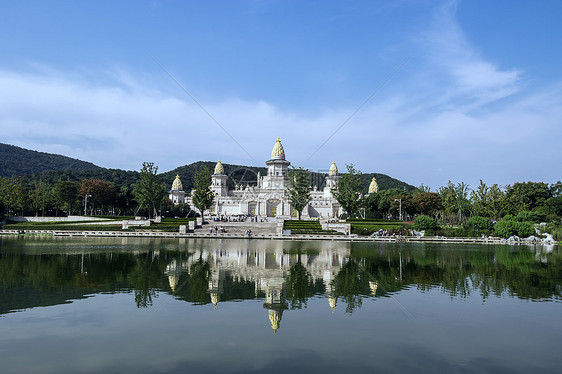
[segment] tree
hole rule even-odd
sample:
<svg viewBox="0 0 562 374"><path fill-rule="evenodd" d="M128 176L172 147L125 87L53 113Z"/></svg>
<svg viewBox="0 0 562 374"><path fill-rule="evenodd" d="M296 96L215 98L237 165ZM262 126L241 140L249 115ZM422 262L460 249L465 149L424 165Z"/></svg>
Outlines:
<svg viewBox="0 0 562 374"><path fill-rule="evenodd" d="M202 217L205 210L206 210L212 206L215 196L215 195L211 188L211 174L210 169L206 166L204 166L195 172L194 181L194 188L192 191L192 202L194 206L198 208L200 212Z"/></svg>
<svg viewBox="0 0 562 374"><path fill-rule="evenodd" d="M289 172L289 177L290 187L287 191L289 196L289 204L298 212L297 219L301 219L302 210L304 209L310 200L310 175L308 171L300 167L298 168L292 168Z"/></svg>
<svg viewBox="0 0 562 374"><path fill-rule="evenodd" d="M436 220L428 216L422 215L420 215L414 220L413 227L416 230L438 229L438 225Z"/></svg>
<svg viewBox="0 0 562 374"><path fill-rule="evenodd" d="M506 207L505 195L500 186L496 184L489 187L480 179L480 184L476 190L472 192L471 198L473 203L473 210L476 215L497 219L504 215Z"/></svg>
<svg viewBox="0 0 562 374"><path fill-rule="evenodd" d="M41 210L41 215L44 216L46 207L50 204L51 196L51 188L50 184L42 179L34 181L34 187L30 195L30 199L32 207L35 211L36 216Z"/></svg>
<svg viewBox="0 0 562 374"><path fill-rule="evenodd" d="M511 186L506 186L506 198L508 202L509 213L516 214L525 210L532 210L538 207L546 205L549 198L552 197L552 192L547 183L539 182L524 182L522 183L516 183Z"/></svg>
<svg viewBox="0 0 562 374"><path fill-rule="evenodd" d="M28 191L21 178L19 177L10 179L4 189L3 193L5 193L4 202L8 211L13 210L14 213L20 212L23 217L24 213L24 210L27 206L29 200L28 197Z"/></svg>
<svg viewBox="0 0 562 374"><path fill-rule="evenodd" d="M469 214L471 209L471 205L468 196L469 186L463 182L461 182L456 185L449 180L448 185L439 189L439 194L441 195L445 212L450 215L457 215L457 219L459 223L462 222L463 215L465 216Z"/></svg>
<svg viewBox="0 0 562 374"><path fill-rule="evenodd" d="M468 230L470 234L474 235L489 234L493 230L494 226L491 220L488 218L480 216L472 216L468 221L464 223L464 227Z"/></svg>
<svg viewBox="0 0 562 374"><path fill-rule="evenodd" d="M79 184L76 182L59 180L55 185L53 191L53 195L55 206L58 210L66 211L68 215L71 215L72 211L77 205L78 190Z"/></svg>
<svg viewBox="0 0 562 374"><path fill-rule="evenodd" d="M364 200L364 206L366 210L366 214L365 219L375 219L382 218L382 215L379 209L379 205L381 192L377 193L372 193L367 196Z"/></svg>
<svg viewBox="0 0 562 374"><path fill-rule="evenodd" d="M384 216L390 216L392 210L398 211L399 207L399 204L396 204L396 208L394 205L395 204L394 199L399 196L405 192L403 189L397 188L392 188L383 190L378 193L378 209L380 213Z"/></svg>
<svg viewBox="0 0 562 374"><path fill-rule="evenodd" d="M412 203L416 210L422 214L427 215L431 215L435 216L437 212L443 209L442 199L440 195L436 193L428 192L422 192L414 195L412 199Z"/></svg>
<svg viewBox="0 0 562 374"><path fill-rule="evenodd" d="M346 165L348 172L342 176L336 188L332 189L332 194L341 206L343 210L347 213L348 217L352 217L356 216L363 202L363 196L361 191L362 183L361 172L355 170L353 164Z"/></svg>
<svg viewBox="0 0 562 374"><path fill-rule="evenodd" d="M106 208L117 203L117 190L113 183L108 182L100 179L82 179L78 194L83 197L88 194L88 202L93 213L95 207L101 208L105 207Z"/></svg>
<svg viewBox="0 0 562 374"><path fill-rule="evenodd" d="M148 209L155 217L157 214L157 207L159 207L163 199L167 193L166 187L157 175L158 167L151 162L144 162L140 172L139 181L134 185L133 193L140 208Z"/></svg>

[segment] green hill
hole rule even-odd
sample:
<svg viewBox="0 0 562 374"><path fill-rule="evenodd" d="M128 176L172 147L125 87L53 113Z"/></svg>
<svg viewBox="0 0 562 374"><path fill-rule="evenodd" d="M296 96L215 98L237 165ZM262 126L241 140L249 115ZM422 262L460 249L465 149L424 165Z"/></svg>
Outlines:
<svg viewBox="0 0 562 374"><path fill-rule="evenodd" d="M0 176L9 178L20 176L26 176L29 183L40 179L53 184L60 180L80 181L82 179L101 179L114 183L118 186L132 186L138 179L139 172L102 168L91 163L63 156L30 150L0 143ZM263 176L267 173L267 168L263 167L223 164L225 172L229 177L227 182L232 189L236 185L256 185L259 172ZM208 166L212 173L217 162L205 161L199 161L191 164L182 166L160 174L163 182L170 188L176 175L179 175L182 181L184 191L190 192L193 186L195 171L204 166ZM383 174L375 173L362 174L363 188L366 193L372 177L376 177L380 189L397 188L409 190L416 189L413 186ZM311 172L312 186L317 186L320 190L324 187L326 173Z"/></svg>
<svg viewBox="0 0 562 374"><path fill-rule="evenodd" d="M191 164L182 166L165 173L160 174L166 185L171 186L176 175L180 175L184 191L188 192L192 190L195 171L201 167L208 166L212 173L217 162L200 161ZM263 176L267 171L267 167L259 167L225 164L223 163L225 174L229 176L228 183L230 188L233 188L235 184L248 184L255 185L257 181L257 173L259 172ZM410 191L417 188L413 186L384 174L376 173L367 173L362 175L363 190L366 193L373 177L376 178L380 190L395 188L404 189ZM316 186L320 189L324 188L326 173L321 173L311 172L312 186Z"/></svg>
<svg viewBox="0 0 562 374"><path fill-rule="evenodd" d="M91 163L71 158L65 156L47 153L30 150L11 145L0 143L0 176L5 177L14 177L34 174L46 171L77 171L96 170L101 168Z"/></svg>

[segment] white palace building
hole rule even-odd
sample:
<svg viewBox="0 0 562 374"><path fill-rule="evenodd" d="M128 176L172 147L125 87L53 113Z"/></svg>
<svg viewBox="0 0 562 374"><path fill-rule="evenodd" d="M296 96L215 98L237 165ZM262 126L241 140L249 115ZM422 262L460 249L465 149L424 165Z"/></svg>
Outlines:
<svg viewBox="0 0 562 374"><path fill-rule="evenodd" d="M206 214L221 216L231 216L244 215L261 218L273 217L288 218L296 216L296 212L289 203L287 190L290 186L289 179L289 170L290 162L285 159L285 153L281 142L278 138L271 153L271 159L265 162L268 168L267 175L262 176L258 172L257 185L237 186L232 190L228 188L227 181L228 177L220 160L216 164L212 177L211 186L216 195L214 204ZM308 204L303 210L301 219L318 218L327 219L337 217L343 213L339 204L330 191L337 186L340 177L335 162L333 162L325 179L325 186L321 191L314 187L309 194L311 198ZM191 205L191 200L182 189L181 179L177 176L168 195L173 204L189 203L192 209L197 210ZM369 190L374 189L373 183Z"/></svg>

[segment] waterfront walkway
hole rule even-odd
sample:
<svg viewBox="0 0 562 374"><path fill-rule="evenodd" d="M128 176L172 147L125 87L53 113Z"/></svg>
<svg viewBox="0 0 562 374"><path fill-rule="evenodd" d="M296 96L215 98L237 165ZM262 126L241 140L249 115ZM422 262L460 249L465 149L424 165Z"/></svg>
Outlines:
<svg viewBox="0 0 562 374"><path fill-rule="evenodd" d="M78 231L56 230L4 230L0 231L0 235L46 235L58 237L133 237L156 238L193 238L216 239L245 239L302 241L311 240L346 241L357 242L413 242L436 243L468 243L491 244L557 244L555 243L545 243L529 241L524 239L517 241L513 241L497 238L472 238L458 237L454 238L446 237L396 236L389 236L385 237L375 236L339 235L279 235L272 233L253 233L250 238L247 234L238 232L214 233L210 233L210 227L203 229L198 229L196 232L188 233L149 231L110 231L98 230Z"/></svg>

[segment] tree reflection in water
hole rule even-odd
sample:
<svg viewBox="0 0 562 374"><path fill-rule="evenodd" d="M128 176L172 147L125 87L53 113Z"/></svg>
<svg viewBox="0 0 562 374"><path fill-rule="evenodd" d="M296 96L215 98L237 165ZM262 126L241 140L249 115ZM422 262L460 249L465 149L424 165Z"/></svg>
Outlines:
<svg viewBox="0 0 562 374"><path fill-rule="evenodd" d="M145 248L141 244L135 252L120 250L103 251L93 246L91 252L49 254L37 253L37 245L31 240L17 242L17 249L11 250L11 240L2 240L0 249L0 313L36 306L60 304L98 292L134 292L136 306L140 308L150 307L160 291L170 293L177 299L201 305L245 299L264 299L265 307L277 316L279 323L283 310L306 308L310 297L327 298L330 307L336 308L336 299L344 300L348 314L361 307L367 297L387 297L406 288L414 287L423 291L437 288L453 297L464 297L476 293L485 301L490 297L505 294L524 299L547 301L561 299L562 257L558 247L471 246L419 245L365 243L332 244L323 248L323 243L310 244L311 250L304 249L308 243L279 242L269 250L267 242L252 248L243 248L238 241L219 249L213 249L214 242L209 241L195 251L174 249L172 244L163 247L153 244ZM30 244L34 252L26 255L25 244Z"/></svg>

